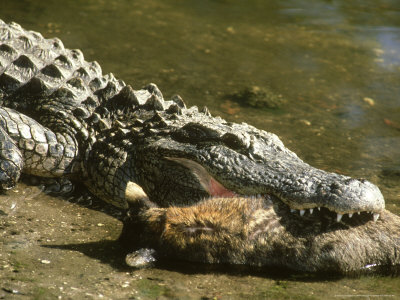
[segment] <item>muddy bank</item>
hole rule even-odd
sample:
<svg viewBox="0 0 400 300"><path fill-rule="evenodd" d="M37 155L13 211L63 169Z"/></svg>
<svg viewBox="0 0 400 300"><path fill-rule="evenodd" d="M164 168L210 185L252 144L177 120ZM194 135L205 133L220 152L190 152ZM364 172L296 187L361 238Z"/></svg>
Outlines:
<svg viewBox="0 0 400 300"><path fill-rule="evenodd" d="M228 269L211 269L203 266L180 263L165 264L152 269L136 270L129 268L124 262L125 252L117 241L122 228L121 213L113 208L102 203L86 201L80 202L76 199L67 200L46 195L36 187L31 187L21 183L17 188L0 197L0 299L152 299L156 298L185 299L233 299L249 297L263 299L288 299L295 298L310 299L327 298L338 299L338 291L343 295L387 294L389 289L391 295L400 295L400 286L394 287L389 277L366 277L361 280L354 278L323 278L301 274L291 274L273 273L269 270L263 273L246 270ZM330 287L327 291L327 281Z"/></svg>
<svg viewBox="0 0 400 300"><path fill-rule="evenodd" d="M143 270L134 270L126 266L124 258L126 254L117 241L122 227L120 212L109 206L99 203L73 203L59 197L48 196L35 187L19 184L17 188L0 197L0 241L1 245L0 258L0 299L26 298L43 299L128 299L143 299L159 297L176 298L214 298L263 294L268 286L274 286L276 281L257 278L254 280L263 282L260 288L251 285L241 276L213 273L194 267L185 268L185 264L176 265L178 270L173 270L173 266ZM222 288L221 281L227 281Z"/></svg>

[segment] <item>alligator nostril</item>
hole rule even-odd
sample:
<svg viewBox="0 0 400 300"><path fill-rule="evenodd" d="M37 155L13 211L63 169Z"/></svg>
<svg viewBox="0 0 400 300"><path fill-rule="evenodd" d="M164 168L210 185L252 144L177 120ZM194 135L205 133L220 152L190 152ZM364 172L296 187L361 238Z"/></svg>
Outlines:
<svg viewBox="0 0 400 300"><path fill-rule="evenodd" d="M357 180L361 182L362 183L368 182L367 181L367 180L363 178L358 178Z"/></svg>
<svg viewBox="0 0 400 300"><path fill-rule="evenodd" d="M330 188L331 190L335 190L339 189L340 186L339 185L337 182L333 182L332 184L331 182Z"/></svg>
<svg viewBox="0 0 400 300"><path fill-rule="evenodd" d="M367 181L364 179L359 180L361 179L349 178L347 179L343 182L347 185L351 185L351 184L360 182L362 183L363 181L361 180Z"/></svg>

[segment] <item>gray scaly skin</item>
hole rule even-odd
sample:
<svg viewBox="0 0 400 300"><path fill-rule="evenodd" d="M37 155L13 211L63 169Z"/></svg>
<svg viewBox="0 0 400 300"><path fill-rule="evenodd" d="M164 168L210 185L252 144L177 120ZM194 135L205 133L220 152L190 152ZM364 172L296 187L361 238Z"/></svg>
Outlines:
<svg viewBox="0 0 400 300"><path fill-rule="evenodd" d="M384 267L393 267L392 272L400 267L400 217L385 210L381 213L381 218L375 222L364 212L357 218L343 218L340 223L327 215L331 213L316 212L303 217L293 215L286 205L273 197L255 198L233 197L229 198L212 198L191 206L183 207L154 208L137 210L125 224L120 240L133 250L139 249L127 255L126 262L133 267L148 267L157 259L175 259L212 264L223 264L244 265L260 267L283 267L298 271L346 273L360 271L364 269L380 271Z"/></svg>
<svg viewBox="0 0 400 300"><path fill-rule="evenodd" d="M194 203L210 195L214 196L270 194L276 196L287 205L303 214L305 209L324 207L337 213L339 219L345 214L363 211L375 212L375 220L384 208L384 199L378 188L366 180L359 180L317 169L305 163L283 145L277 136L244 123L240 124L228 122L218 117L212 117L206 108L200 111L195 107L187 108L179 95L166 102L156 86L152 84L140 90L134 90L111 74L102 76L101 67L95 62L86 62L80 50L67 50L59 39L45 39L38 33L24 30L16 23L6 24L0 20L0 184L3 189L13 188L22 172L47 177L62 177L82 181L98 197L121 208L137 205L138 200L149 199L141 204L150 207L155 204L161 207Z"/></svg>

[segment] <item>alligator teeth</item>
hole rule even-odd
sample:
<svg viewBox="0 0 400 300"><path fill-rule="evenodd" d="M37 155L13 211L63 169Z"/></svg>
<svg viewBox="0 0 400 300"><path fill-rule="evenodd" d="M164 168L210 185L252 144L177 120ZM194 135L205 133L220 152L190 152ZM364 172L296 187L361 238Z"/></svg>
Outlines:
<svg viewBox="0 0 400 300"><path fill-rule="evenodd" d="M380 215L379 213L373 213L373 219L375 223L378 219Z"/></svg>
<svg viewBox="0 0 400 300"><path fill-rule="evenodd" d="M337 216L337 222L340 222L342 218L343 215L338 213Z"/></svg>
<svg viewBox="0 0 400 300"><path fill-rule="evenodd" d="M373 214L373 219L375 222L379 219L380 215L379 213L367 212ZM343 214L337 213L337 216L336 221L340 223L343 217ZM304 216L306 212L306 209L300 209L299 212L300 216ZM296 213L297 211L296 209L292 209L291 207L290 212L292 213ZM314 208L310 208L309 211L310 214L313 214L314 210ZM348 213L348 217L351 218L353 217L354 213ZM318 210L322 209L320 208L322 207L317 207ZM360 215L361 212L356 212Z"/></svg>

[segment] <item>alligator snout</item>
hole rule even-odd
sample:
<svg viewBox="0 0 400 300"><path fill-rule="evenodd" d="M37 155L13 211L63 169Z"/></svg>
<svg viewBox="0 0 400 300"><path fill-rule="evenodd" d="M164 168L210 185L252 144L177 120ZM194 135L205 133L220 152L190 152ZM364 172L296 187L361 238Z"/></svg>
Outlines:
<svg viewBox="0 0 400 300"><path fill-rule="evenodd" d="M384 198L378 187L365 179L355 179L345 176L333 173L326 172L312 168L297 175L299 178L295 179L293 174L289 184L283 184L281 188L284 192L277 195L293 210L299 210L302 216L308 208L312 212L315 208L319 208L323 207L337 213L337 220L340 221L343 215L348 214L350 218L354 213L367 212L371 212L375 221L379 218L379 213L384 210L385 206Z"/></svg>
<svg viewBox="0 0 400 300"><path fill-rule="evenodd" d="M325 200L322 206L341 214L347 213L351 214L356 212L363 211L378 213L385 208L385 204L383 196L378 187L365 179L358 179L346 178L346 179L332 183L326 189L324 185L316 192L322 196L326 194Z"/></svg>

